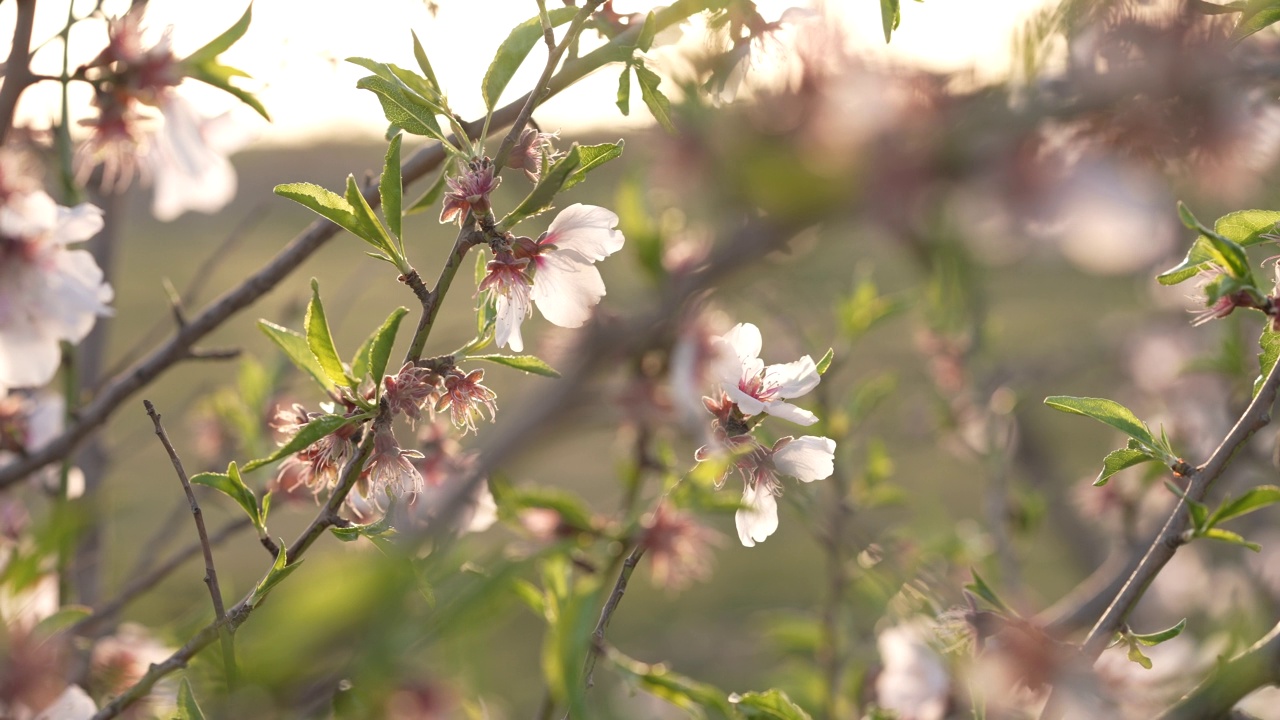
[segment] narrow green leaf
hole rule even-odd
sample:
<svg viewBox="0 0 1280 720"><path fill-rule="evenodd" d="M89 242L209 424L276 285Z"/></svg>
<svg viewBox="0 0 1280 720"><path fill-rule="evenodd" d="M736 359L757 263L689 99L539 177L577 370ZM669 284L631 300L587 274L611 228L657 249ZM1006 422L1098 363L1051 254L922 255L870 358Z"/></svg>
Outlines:
<svg viewBox="0 0 1280 720"><path fill-rule="evenodd" d="M1246 283L1252 283L1252 272L1246 252L1242 246L1216 233L1204 235L1212 246L1220 267L1231 276Z"/></svg>
<svg viewBox="0 0 1280 720"><path fill-rule="evenodd" d="M93 614L92 608L81 605L64 605L35 624L30 631L31 636L42 641L59 633Z"/></svg>
<svg viewBox="0 0 1280 720"><path fill-rule="evenodd" d="M336 390L336 385L327 375L314 355L309 348L305 337L301 334L265 320L258 320L258 326L281 349L295 366L311 375L321 386L325 390L331 393Z"/></svg>
<svg viewBox="0 0 1280 720"><path fill-rule="evenodd" d="M477 360L495 363L520 370L532 374L555 378L561 377L560 373L553 369L544 361L532 355L494 355L481 355L469 356L467 360Z"/></svg>
<svg viewBox="0 0 1280 720"><path fill-rule="evenodd" d="M655 11L650 11L646 16L644 24L641 29L641 32L637 39L636 45L636 49L642 52L648 52L651 48L657 33L657 17Z"/></svg>
<svg viewBox="0 0 1280 720"><path fill-rule="evenodd" d="M347 202L352 208L358 226L361 230L361 237L374 246L394 258L399 256L386 230L363 195L353 175L348 174L347 180L345 198Z"/></svg>
<svg viewBox="0 0 1280 720"><path fill-rule="evenodd" d="M676 129L672 120L670 112L670 102L659 89L661 78L641 62L637 62L633 67L636 75L636 79L640 87L643 100L657 122L666 130L671 133L675 133Z"/></svg>
<svg viewBox="0 0 1280 720"><path fill-rule="evenodd" d="M816 369L819 375L824 375L829 368L834 358L834 352L833 348L829 348L816 365Z"/></svg>
<svg viewBox="0 0 1280 720"><path fill-rule="evenodd" d="M252 4L251 2L237 22L217 37L181 61L182 64L199 65L215 60L217 56L229 49L246 33L250 25L252 17Z"/></svg>
<svg viewBox="0 0 1280 720"><path fill-rule="evenodd" d="M630 64L625 64L619 77L619 81L616 99L616 104L622 115L629 116L631 76L632 70Z"/></svg>
<svg viewBox="0 0 1280 720"><path fill-rule="evenodd" d="M1147 451L1142 449L1126 447L1111 452L1104 459L1104 467L1094 482L1094 486L1102 486L1114 475L1124 469L1148 462L1160 460L1153 456Z"/></svg>
<svg viewBox="0 0 1280 720"><path fill-rule="evenodd" d="M346 62L365 68L384 80L394 83L395 77L388 64L373 60L368 58L354 56L345 58Z"/></svg>
<svg viewBox="0 0 1280 720"><path fill-rule="evenodd" d="M391 524L392 513L388 510L381 519L373 523L358 525L351 525L344 527L330 527L331 531L341 542L352 542L362 537L374 540L388 537L395 534L396 530Z"/></svg>
<svg viewBox="0 0 1280 720"><path fill-rule="evenodd" d="M357 88L368 90L374 93L382 106L385 118L408 133L432 138L444 142L448 142L435 116L442 111L439 107L434 106L426 99L412 93L400 83L391 81L377 75L361 78L357 83Z"/></svg>
<svg viewBox="0 0 1280 720"><path fill-rule="evenodd" d="M1241 17L1232 33L1234 40L1239 41L1275 23L1280 21L1280 0L1249 0L1244 7Z"/></svg>
<svg viewBox="0 0 1280 720"><path fill-rule="evenodd" d="M236 463L232 461L229 465L226 473L201 473L191 477L189 481L194 485L201 485L210 487L228 496L244 510L258 528L262 528L262 523L257 498L244 482Z"/></svg>
<svg viewBox="0 0 1280 720"><path fill-rule="evenodd" d="M395 237L402 240L402 200L403 190L401 172L401 151L402 135L396 135L390 142L385 159L384 167L379 186L382 210L388 226Z"/></svg>
<svg viewBox="0 0 1280 720"><path fill-rule="evenodd" d="M1214 226L1215 232L1230 240L1246 247L1261 243L1267 240L1263 235L1275 233L1276 225L1280 220L1280 211L1254 209L1233 212L1218 218Z"/></svg>
<svg viewBox="0 0 1280 720"><path fill-rule="evenodd" d="M571 492L557 488L533 486L524 486L516 487L495 483L492 489L495 502L504 517L514 518L522 511L530 509L547 509L556 511L567 526L584 530L592 528L594 524L589 506L580 498Z"/></svg>
<svg viewBox="0 0 1280 720"><path fill-rule="evenodd" d="M1260 552L1263 547L1259 544L1245 540L1240 534L1220 528L1209 528L1199 535L1202 537L1222 541L1231 544L1245 547L1255 552Z"/></svg>
<svg viewBox="0 0 1280 720"><path fill-rule="evenodd" d="M716 687L689 678L673 672L664 664L648 664L630 658L610 646L605 655L625 681L642 691L661 699L699 719L708 718L707 711L711 710L716 718L728 718L736 716L727 699L728 694Z"/></svg>
<svg viewBox="0 0 1280 720"><path fill-rule="evenodd" d="M1178 636L1186 628L1187 620L1184 618L1175 625L1164 630L1148 634L1133 634L1133 639L1142 644L1148 646L1154 646L1172 639Z"/></svg>
<svg viewBox="0 0 1280 720"><path fill-rule="evenodd" d="M276 186L274 190L275 194L288 198L305 206L351 233L380 249L385 249L372 238L376 237L356 213L356 209L340 195L312 183L291 183Z"/></svg>
<svg viewBox="0 0 1280 720"><path fill-rule="evenodd" d="M287 545L281 537L278 541L279 552L274 563L262 580L255 588L250 599L250 605L256 607L268 596L271 590L302 564L302 560L289 564L287 558Z"/></svg>
<svg viewBox="0 0 1280 720"><path fill-rule="evenodd" d="M174 720L204 720L205 716L197 702L188 679L184 676L180 682L177 697L177 713Z"/></svg>
<svg viewBox="0 0 1280 720"><path fill-rule="evenodd" d="M578 166L561 187L562 191L571 188L585 179L587 173L622 154L625 143L623 139L619 139L616 143L607 143L595 145L575 145L570 152L577 154Z"/></svg>
<svg viewBox="0 0 1280 720"><path fill-rule="evenodd" d="M883 32L885 38L886 44L890 43L892 34L900 25L900 0L880 0Z"/></svg>
<svg viewBox="0 0 1280 720"><path fill-rule="evenodd" d="M375 383L380 383L385 372L401 321L408 312L408 308L400 307L391 313L381 326L366 339L357 352L352 364L354 377L357 382L361 381L366 375L370 375Z"/></svg>
<svg viewBox="0 0 1280 720"><path fill-rule="evenodd" d="M214 61L208 61L201 64L185 65L185 75L226 92L254 110L266 120L271 121L270 115L258 99L251 93L233 84L231 80L236 77L250 77L245 73L235 68L220 64Z"/></svg>
<svg viewBox="0 0 1280 720"><path fill-rule="evenodd" d="M1153 450L1159 449L1160 445L1152 435L1146 424L1137 418L1129 409L1110 399L1066 396L1051 396L1044 400L1045 405L1061 411L1087 416L1117 429ZM1161 458L1172 462L1175 458Z"/></svg>
<svg viewBox="0 0 1280 720"><path fill-rule="evenodd" d="M1220 523L1249 513L1275 503L1280 503L1280 486L1270 485L1265 485L1252 488L1247 491L1238 498L1226 500L1210 517L1207 524L1210 528Z"/></svg>
<svg viewBox="0 0 1280 720"><path fill-rule="evenodd" d="M440 91L440 87L426 53L416 33L411 30L411 34L413 41L415 59L425 78L436 90L438 94Z"/></svg>
<svg viewBox="0 0 1280 720"><path fill-rule="evenodd" d="M336 351L318 289L318 281L313 277L311 284L313 294L306 312L304 323L307 345L328 378L336 385L356 386L347 375L346 370Z"/></svg>
<svg viewBox="0 0 1280 720"><path fill-rule="evenodd" d="M738 696L731 696L730 701L735 703L737 709L745 720L812 720L811 716L797 705L782 690L773 689L763 692L751 692Z"/></svg>
<svg viewBox="0 0 1280 720"><path fill-rule="evenodd" d="M568 154L556 161L541 177L538 183L524 200L501 220L499 225L501 230L508 230L526 218L544 211L551 206L556 196L581 163L581 155L571 150Z"/></svg>
<svg viewBox="0 0 1280 720"><path fill-rule="evenodd" d="M545 596L533 583L523 579L516 579L512 584L512 589L516 595L537 617L541 618L545 616L546 609Z"/></svg>
<svg viewBox="0 0 1280 720"><path fill-rule="evenodd" d="M542 19L536 16L516 26L499 48L484 77L481 88L486 107L490 112L495 108L502 92L534 46L539 42L543 35ZM577 7L565 7L547 11L553 28L569 21L579 12Z"/></svg>
<svg viewBox="0 0 1280 720"><path fill-rule="evenodd" d="M586 718L591 716L586 708L585 693L586 687L582 677L598 606L599 584L594 584L584 587L580 584L574 587L574 592L557 609L557 616L547 631L543 651L543 669L553 695L567 706L571 718Z"/></svg>
<svg viewBox="0 0 1280 720"><path fill-rule="evenodd" d="M1270 323L1266 323L1259 339L1259 344L1261 351L1258 356L1260 372L1253 385L1252 395L1256 396L1260 390L1265 379L1271 372L1280 358L1280 334L1273 330Z"/></svg>
<svg viewBox="0 0 1280 720"><path fill-rule="evenodd" d="M988 603L994 608L1005 612L1009 612L1009 607L998 596L978 573L974 568L970 569L972 581L963 587L968 590Z"/></svg>
<svg viewBox="0 0 1280 720"><path fill-rule="evenodd" d="M1185 204L1180 199L1177 203L1177 211L1180 219L1184 226L1191 230L1197 230L1203 227L1199 221Z"/></svg>
<svg viewBox="0 0 1280 720"><path fill-rule="evenodd" d="M1166 479L1165 485L1168 490L1186 503L1191 518L1194 531L1197 535L1202 534L1205 529L1209 513L1208 507L1204 503L1194 500L1187 495L1184 490Z"/></svg>
<svg viewBox="0 0 1280 720"><path fill-rule="evenodd" d="M334 414L328 414L313 419L300 429L296 435L267 457L247 462L244 467L244 472L249 472L295 453L311 445L317 441L358 420Z"/></svg>
<svg viewBox="0 0 1280 720"><path fill-rule="evenodd" d="M1176 266L1161 273L1157 278L1159 283L1165 285L1176 285L1195 276L1203 269L1206 264L1214 259L1215 253L1207 238L1202 235L1197 237L1184 260Z"/></svg>

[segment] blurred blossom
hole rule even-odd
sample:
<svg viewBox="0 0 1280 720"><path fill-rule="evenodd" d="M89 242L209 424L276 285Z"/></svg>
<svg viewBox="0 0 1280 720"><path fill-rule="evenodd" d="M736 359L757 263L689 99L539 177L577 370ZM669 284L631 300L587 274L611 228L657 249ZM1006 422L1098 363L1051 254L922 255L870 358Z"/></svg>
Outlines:
<svg viewBox="0 0 1280 720"><path fill-rule="evenodd" d="M908 623L891 627L878 635L876 644L884 667L874 679L875 701L878 707L895 712L900 720L942 720L946 715L950 703L951 683L949 672L941 657L929 644L927 627L918 623Z"/></svg>
<svg viewBox="0 0 1280 720"><path fill-rule="evenodd" d="M720 544L720 535L698 524L689 513L669 509L667 503L663 503L643 521L644 530L640 540L648 555L654 583L674 591L680 590L697 581L705 581L710 575L711 546Z"/></svg>
<svg viewBox="0 0 1280 720"><path fill-rule="evenodd" d="M737 356L732 347L722 342L720 334L715 329L715 318L707 315L697 315L682 324L670 358L670 380L673 403L685 427L702 427L704 405L701 399L717 378L715 368L728 366Z"/></svg>
<svg viewBox="0 0 1280 720"><path fill-rule="evenodd" d="M763 412L802 425L811 425L819 419L810 412L783 401L805 395L819 384L820 378L814 361L807 354L795 362L766 366L758 357L762 347L761 334L755 325L742 322L717 340L725 348L718 353L719 359L713 370L722 390L738 407L744 415L750 417Z"/></svg>
<svg viewBox="0 0 1280 720"><path fill-rule="evenodd" d="M444 720L457 717L457 701L446 688L429 682L418 681L411 684L406 684L393 691L387 699L382 717L386 720Z"/></svg>
<svg viewBox="0 0 1280 720"><path fill-rule="evenodd" d="M606 292L602 277L594 264L623 248L624 236L616 228L620 218L610 210L596 206L572 204L559 213L546 232L536 240L524 237L513 239L510 250L500 249L488 266L489 274L480 282L479 291L493 293L496 309L495 338L498 346L521 352L524 346L520 326L535 304L547 320L560 327L575 328L582 326Z"/></svg>
<svg viewBox="0 0 1280 720"><path fill-rule="evenodd" d="M210 119L200 115L190 103L179 95L171 95L159 106L165 120L162 129L152 137L151 149L147 155L154 191L152 210L154 216L161 221L170 221L190 210L208 214L218 212L235 198L238 178L227 156L247 143L248 134L233 122L229 113Z"/></svg>
<svg viewBox="0 0 1280 720"><path fill-rule="evenodd" d="M123 623L113 635L99 639L93 647L90 659L90 686L98 697L111 697L119 694L138 682L147 671L150 665L162 662L172 654L173 650L158 643L143 626L132 623Z"/></svg>
<svg viewBox="0 0 1280 720"><path fill-rule="evenodd" d="M572 528L566 524L558 511L548 508L528 508L518 512L517 519L520 524L534 539L549 543L572 532Z"/></svg>
<svg viewBox="0 0 1280 720"><path fill-rule="evenodd" d="M58 205L45 192L38 191L7 196L0 205L0 394L13 387L36 387L51 381L60 364L60 340L78 344L92 330L98 316L109 315L113 292L88 250L67 250L67 245L84 241L96 235L103 225L101 209L85 203L69 209Z"/></svg>

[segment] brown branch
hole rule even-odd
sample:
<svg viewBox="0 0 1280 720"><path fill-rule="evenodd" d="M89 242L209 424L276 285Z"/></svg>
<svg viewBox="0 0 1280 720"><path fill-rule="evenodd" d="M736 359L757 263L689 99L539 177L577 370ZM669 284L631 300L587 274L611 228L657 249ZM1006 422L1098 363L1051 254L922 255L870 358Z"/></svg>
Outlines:
<svg viewBox="0 0 1280 720"><path fill-rule="evenodd" d="M4 81L0 88L0 146L4 145L8 132L12 129L18 100L24 90L37 80L30 69L32 31L34 22L36 0L17 0L17 14L12 47L4 68Z"/></svg>
<svg viewBox="0 0 1280 720"><path fill-rule="evenodd" d="M336 486L325 505L309 525L288 549L287 563L292 564L313 544L326 529L342 522L338 513L345 499L359 478L366 462L373 449L375 434L371 425L365 428L365 435L359 447L357 454L344 468ZM390 412L384 408L383 413Z"/></svg>
<svg viewBox="0 0 1280 720"><path fill-rule="evenodd" d="M113 415L121 404L187 355L187 348L222 325L228 318L251 304L271 290L337 233L340 228L327 220L317 220L295 238L264 267L212 302L166 342L113 378L91 402L81 409L78 420L42 448L0 469L0 490L13 485L35 470L63 458ZM565 65L548 83L546 97L556 94L605 64L625 59L631 52L642 28L636 27L621 34L591 53ZM438 143L420 150L402 164L402 182L413 183L441 164L446 154ZM711 0L678 0L657 13L655 25L659 31L707 8ZM531 93L494 112L493 127L503 127L516 121ZM376 185L363 191L366 199L374 209L381 203ZM474 122L467 127L469 134L478 132L478 123Z"/></svg>
<svg viewBox="0 0 1280 720"><path fill-rule="evenodd" d="M1219 663L1212 674L1196 688L1159 716L1159 720L1204 720L1229 717L1233 706L1247 695L1255 690L1266 686L1280 684L1280 623L1244 653L1226 662Z"/></svg>
<svg viewBox="0 0 1280 720"><path fill-rule="evenodd" d="M228 687L233 689L236 685L236 672L233 640L230 633L225 628L226 613L218 580L210 543L202 513L186 472L177 453L161 423L161 417L149 400L144 400L143 404L154 425L155 431L170 458L188 501L197 531L205 565L205 575L204 580L211 597L217 624L225 627L219 632L224 656L224 664Z"/></svg>
<svg viewBox="0 0 1280 720"><path fill-rule="evenodd" d="M647 549L644 543L639 543L625 559L612 591L603 608L597 624L592 634L592 643L589 649L584 674L586 688L594 687L594 670L599 658L604 652L605 634L612 617L626 590L635 568Z"/></svg>
<svg viewBox="0 0 1280 720"><path fill-rule="evenodd" d="M420 277L414 271L405 279L422 303L422 312L410 346L406 354L404 362L415 362L422 357L428 337L432 329L444 296L448 291L469 250L481 241L484 233L471 230L469 222L464 222L464 227L457 236L454 246L443 267L433 289L428 292Z"/></svg>

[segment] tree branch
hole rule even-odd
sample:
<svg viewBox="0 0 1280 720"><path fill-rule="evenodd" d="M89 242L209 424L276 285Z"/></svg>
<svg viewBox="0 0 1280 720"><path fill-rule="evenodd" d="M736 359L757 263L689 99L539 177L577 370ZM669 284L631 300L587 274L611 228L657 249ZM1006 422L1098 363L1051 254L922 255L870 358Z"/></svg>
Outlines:
<svg viewBox="0 0 1280 720"><path fill-rule="evenodd" d="M4 81L0 88L0 147L4 144L8 133L12 128L17 104L22 92L36 80L30 69L31 41L36 5L35 0L17 0L17 14L12 47L4 68Z"/></svg>
<svg viewBox="0 0 1280 720"><path fill-rule="evenodd" d="M623 561L621 570L610 595L602 609L600 617L592 635L592 642L588 654L584 675L586 688L592 688L594 683L594 670L598 660L604 650L605 633L613 615L625 592L635 568L647 549L644 543L639 543Z"/></svg>

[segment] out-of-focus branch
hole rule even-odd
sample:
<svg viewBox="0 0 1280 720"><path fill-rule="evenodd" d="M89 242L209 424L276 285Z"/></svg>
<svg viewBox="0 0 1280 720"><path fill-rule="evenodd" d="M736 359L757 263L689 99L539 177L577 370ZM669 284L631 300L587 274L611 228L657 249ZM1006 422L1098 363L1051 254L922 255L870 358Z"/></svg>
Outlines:
<svg viewBox="0 0 1280 720"><path fill-rule="evenodd" d="M629 581L635 569L646 550L646 546L640 542L624 560L616 582L602 610L597 624L592 633L592 644L588 651L588 656L584 675L586 688L591 688L594 684L594 670L599 658L604 652L605 632L628 586Z"/></svg>
<svg viewBox="0 0 1280 720"><path fill-rule="evenodd" d="M40 449L0 469L0 489L13 485L33 471L64 457L107 420L123 403L173 365L186 358L192 345L219 327L230 317L265 295L340 231L338 226L326 220L317 220L295 238L275 257L259 270L212 302L163 344L113 378L91 402L82 408L78 421ZM600 48L564 66L547 84L547 97L558 93L603 65L626 58L633 48L642 29L638 27L622 33ZM441 164L446 157L441 145L434 144L420 150L402 164L402 182L413 183ZM656 14L656 28L661 30L705 9L720 5L716 0L679 0ZM493 113L492 127L505 127L515 121L529 98L527 94ZM375 183L363 190L364 197L375 209L381 202ZM479 123L473 122L466 127L469 134L478 133Z"/></svg>
<svg viewBox="0 0 1280 720"><path fill-rule="evenodd" d="M1276 625L1268 634L1239 656L1217 666L1214 672L1204 682L1162 714L1159 720L1206 720L1229 717L1233 706L1252 691L1266 686L1280 684L1280 625Z"/></svg>
<svg viewBox="0 0 1280 720"><path fill-rule="evenodd" d="M0 146L3 146L9 132L12 128L18 100L24 90L36 80L30 69L31 41L35 12L36 0L17 0L17 14L11 50L4 68L4 81L0 88Z"/></svg>

